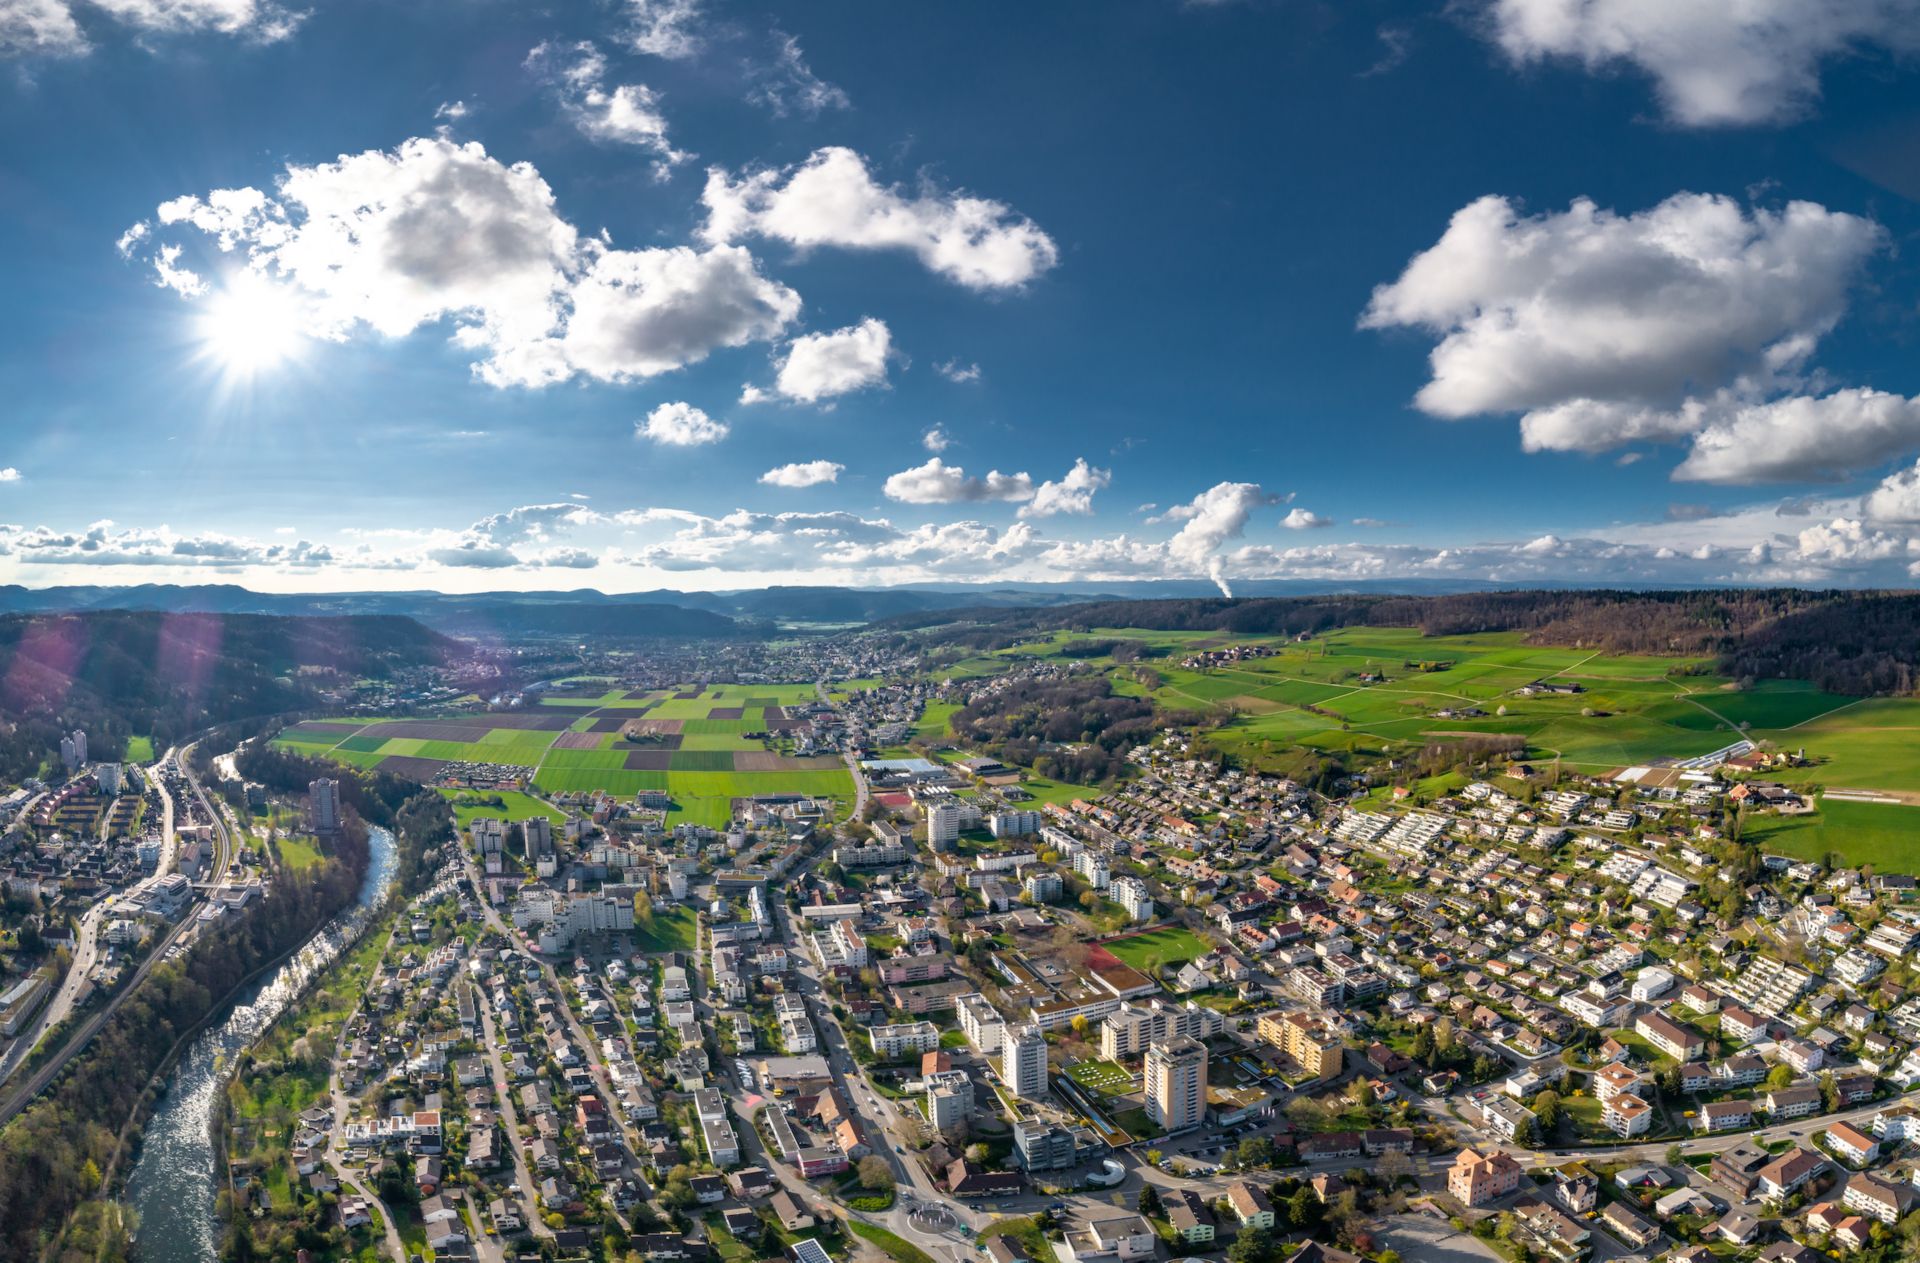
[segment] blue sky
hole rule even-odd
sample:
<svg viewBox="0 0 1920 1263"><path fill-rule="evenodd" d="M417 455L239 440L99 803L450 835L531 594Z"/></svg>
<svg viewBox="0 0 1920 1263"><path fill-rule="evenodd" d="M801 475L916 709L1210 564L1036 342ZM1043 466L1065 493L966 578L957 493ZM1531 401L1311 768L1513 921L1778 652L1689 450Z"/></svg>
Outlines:
<svg viewBox="0 0 1920 1263"><path fill-rule="evenodd" d="M300 10L257 0L0 0L0 439L0 578L14 583L232 581L273 589L734 586L808 582L1306 578L1907 584L1920 569L1920 383L1915 373L1920 4L1862 0L1843 14L1798 0L1676 14L1624 0L1476 0L1470 3L1112 0L1096 5L743 5L714 0L315 2Z"/></svg>

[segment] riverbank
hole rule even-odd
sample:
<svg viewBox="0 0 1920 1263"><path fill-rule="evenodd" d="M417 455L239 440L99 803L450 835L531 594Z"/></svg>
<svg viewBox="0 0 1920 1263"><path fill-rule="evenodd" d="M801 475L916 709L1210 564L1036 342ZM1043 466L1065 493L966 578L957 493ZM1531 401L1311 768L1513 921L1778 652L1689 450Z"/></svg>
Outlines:
<svg viewBox="0 0 1920 1263"><path fill-rule="evenodd" d="M165 961L107 1018L84 1052L68 1063L44 1092L0 1133L0 1258L40 1258L84 1203L97 1203L127 1120L138 1116L150 1079L179 1039L219 1010L216 999L230 994L262 964L312 939L342 908L351 907L370 867L359 850L356 862L276 875L266 897L252 901L244 910L198 930L192 945L179 960ZM91 1257L112 1261L127 1253L118 1228L109 1226Z"/></svg>
<svg viewBox="0 0 1920 1263"><path fill-rule="evenodd" d="M390 900L374 917L354 945L319 975L295 1003L282 1012L249 1050L239 1055L226 1087L224 1107L216 1113L217 1203L230 1231L250 1232L256 1255L271 1258L289 1257L303 1247L319 1258L357 1256L358 1250L332 1250L335 1225L328 1222L326 1199L301 1186L290 1143L305 1110L331 1105L330 1092L334 1059L343 1034L387 948L399 910ZM237 1212L253 1188L265 1191L261 1217L257 1221ZM355 1245L371 1244L376 1235L367 1230Z"/></svg>
<svg viewBox="0 0 1920 1263"><path fill-rule="evenodd" d="M396 868L394 836L384 828L369 829L368 860L359 890L348 910L322 927L284 964L240 997L222 1023L203 1032L181 1058L168 1090L145 1127L138 1156L125 1188L125 1201L135 1210L141 1263L205 1263L219 1255L217 1193L225 1177L216 1147L215 1127L234 1065L342 954L348 952L375 920Z"/></svg>

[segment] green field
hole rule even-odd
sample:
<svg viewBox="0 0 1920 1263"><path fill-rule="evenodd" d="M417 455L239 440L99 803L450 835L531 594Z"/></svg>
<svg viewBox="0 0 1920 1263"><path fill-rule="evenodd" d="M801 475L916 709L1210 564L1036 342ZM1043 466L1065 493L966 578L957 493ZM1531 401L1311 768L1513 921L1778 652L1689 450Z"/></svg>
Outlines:
<svg viewBox="0 0 1920 1263"><path fill-rule="evenodd" d="M461 830L468 829L474 819L486 817L516 822L544 814L556 824L564 822L564 814L530 795L510 792L490 792L485 795L472 794L465 791L442 789L441 793L453 802L456 821ZM479 801L483 798L499 798L500 804Z"/></svg>
<svg viewBox="0 0 1920 1263"><path fill-rule="evenodd" d="M692 951L697 949L698 930L696 912L689 906L677 906L655 910L651 926L645 928L637 927L634 932L637 948L645 952Z"/></svg>
<svg viewBox="0 0 1920 1263"><path fill-rule="evenodd" d="M1819 862L1832 853L1842 857L1845 864L1872 865L1878 871L1920 875L1920 806L1820 799L1817 813L1803 816L1761 815L1748 820L1743 838L1764 853L1776 853Z"/></svg>
<svg viewBox="0 0 1920 1263"><path fill-rule="evenodd" d="M1100 946L1119 960L1151 977L1160 966L1178 964L1199 958L1211 950L1209 944L1191 931L1179 926L1167 926L1123 939L1102 942Z"/></svg>
<svg viewBox="0 0 1920 1263"><path fill-rule="evenodd" d="M932 702L927 705L922 715L912 728L911 739L927 741L937 744L951 739L949 721L952 714L960 708L956 703Z"/></svg>
<svg viewBox="0 0 1920 1263"><path fill-rule="evenodd" d="M129 737L123 757L126 762L144 764L152 762L157 757L151 736L136 736Z"/></svg>
<svg viewBox="0 0 1920 1263"><path fill-rule="evenodd" d="M277 843L281 862L288 868L296 871L310 867L320 862L321 854L310 839L281 838Z"/></svg>
<svg viewBox="0 0 1920 1263"><path fill-rule="evenodd" d="M1820 764L1793 779L1861 788L1920 791L1920 762L1908 753L1920 731L1920 701L1858 701L1799 681L1765 680L1743 687L1713 674L1707 660L1627 655L1528 644L1520 632L1424 637L1417 629L1353 627L1297 642L1285 637L1104 628L1053 634L962 661L949 670L956 677L991 675L1022 658L1055 657L1066 642L1111 639L1135 642L1145 653L1137 667L1100 656L1086 660L1109 673L1117 692L1149 696L1165 708L1227 716L1212 737L1227 753L1257 767L1293 772L1312 751L1380 756L1477 734L1512 734L1526 739L1532 760L1557 760L1570 770L1597 773L1636 763L1701 755L1746 736L1790 749L1804 747ZM1266 644L1274 654L1203 670L1179 665L1197 647ZM1531 692L1542 681L1578 685L1579 693Z"/></svg>
<svg viewBox="0 0 1920 1263"><path fill-rule="evenodd" d="M1122 1067L1112 1062L1101 1059L1089 1059L1068 1064L1064 1071L1073 1081L1094 1092L1108 1096L1123 1096L1132 1089L1132 1076Z"/></svg>
<svg viewBox="0 0 1920 1263"><path fill-rule="evenodd" d="M670 794L669 823L692 822L720 828L729 822L734 798L768 794L794 793L834 799L849 811L854 795L851 775L840 767L761 771L734 771L734 754L778 752L779 742L744 735L765 730L767 707L811 700L815 691L808 685L708 686L695 698L678 698L665 691L630 700L623 689L542 699L547 704L575 706L588 712L569 726L574 732L588 731L599 717L631 718L644 710L649 719L679 719L682 729L673 748L628 741L618 733L599 734L593 750L554 749L557 732L491 725L485 713L451 721L489 730L477 741L456 741L386 736L379 721L315 720L285 730L274 744L298 753L371 769L390 756L514 765L533 769L533 785L544 794L605 792L624 799L647 790ZM667 754L667 770L628 769L627 754L651 749ZM510 794L508 799L525 799L508 809L511 820L541 809L534 798ZM462 826L477 815L501 815L499 810L461 809ZM713 712L739 710L742 718L712 718Z"/></svg>

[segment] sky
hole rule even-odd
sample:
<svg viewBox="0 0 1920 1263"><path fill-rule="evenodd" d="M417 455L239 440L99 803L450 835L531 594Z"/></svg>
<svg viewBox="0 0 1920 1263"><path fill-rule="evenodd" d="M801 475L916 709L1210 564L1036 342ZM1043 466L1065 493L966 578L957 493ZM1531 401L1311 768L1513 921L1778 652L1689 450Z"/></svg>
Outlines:
<svg viewBox="0 0 1920 1263"><path fill-rule="evenodd" d="M226 582L267 590L731 589L781 583L1248 581L1912 585L1920 575L1920 0L1749 0L1739 5L1607 0L1276 0L757 4L713 0L0 0L0 583Z"/></svg>

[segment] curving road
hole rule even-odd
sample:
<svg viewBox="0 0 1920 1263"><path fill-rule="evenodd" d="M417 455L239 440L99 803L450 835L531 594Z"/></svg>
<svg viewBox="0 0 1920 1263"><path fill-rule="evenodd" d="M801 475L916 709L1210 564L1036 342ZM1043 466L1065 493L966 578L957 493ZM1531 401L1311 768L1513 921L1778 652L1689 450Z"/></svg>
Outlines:
<svg viewBox="0 0 1920 1263"><path fill-rule="evenodd" d="M121 1004L127 1000L167 956L172 947L190 933L197 922L199 898L195 899L163 936L156 941L130 979L74 1029L59 1052L29 1078L0 1101L0 1126L13 1118L56 1079L67 1063L87 1046ZM216 839L216 875L224 873L230 846L224 818L217 812L192 771L183 749L175 756L190 788L213 823Z"/></svg>

